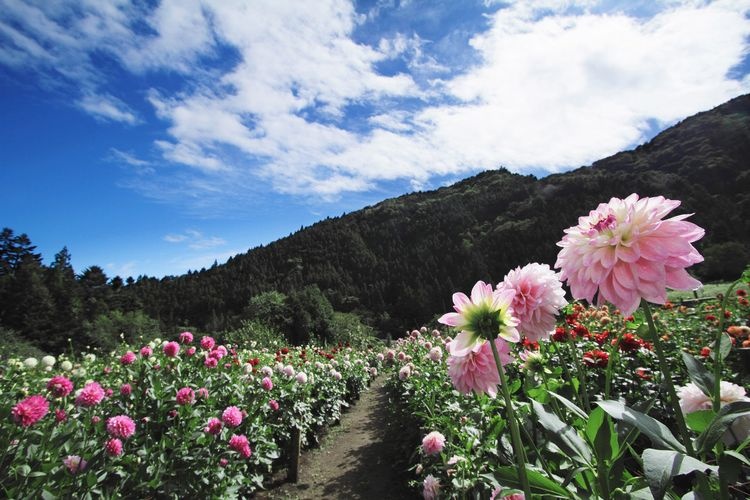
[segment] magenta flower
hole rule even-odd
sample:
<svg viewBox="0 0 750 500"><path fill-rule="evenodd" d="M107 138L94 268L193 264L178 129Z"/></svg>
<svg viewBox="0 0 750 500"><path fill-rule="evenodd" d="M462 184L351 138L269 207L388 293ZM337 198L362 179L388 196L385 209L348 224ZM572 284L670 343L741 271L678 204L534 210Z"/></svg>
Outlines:
<svg viewBox="0 0 750 500"><path fill-rule="evenodd" d="M188 357L192 357L196 352L196 347L194 346L192 346L187 349L186 353Z"/></svg>
<svg viewBox="0 0 750 500"><path fill-rule="evenodd" d="M183 344L189 344L193 342L194 338L192 333L188 331L187 331L180 333L179 338L180 343Z"/></svg>
<svg viewBox="0 0 750 500"><path fill-rule="evenodd" d="M443 451L445 443L445 438L443 434L437 431L432 431L425 436L422 441L422 449L425 455L436 455Z"/></svg>
<svg viewBox="0 0 750 500"><path fill-rule="evenodd" d="M132 436L135 432L135 423L129 416L123 415L112 417L107 420L107 431L111 437L126 439Z"/></svg>
<svg viewBox="0 0 750 500"><path fill-rule="evenodd" d="M171 341L165 344L163 348L164 354L168 357L176 357L180 350L180 346L177 342Z"/></svg>
<svg viewBox="0 0 750 500"><path fill-rule="evenodd" d="M642 298L650 302L661 304L666 302L666 289L691 290L701 286L700 282L688 275L686 268L704 259L691 244L705 235L703 228L684 220L690 215L682 215L663 220L664 216L680 205L679 201L659 197L639 199L638 194L632 194L623 200L614 197L607 203L602 203L587 216L579 218L579 225L565 230L566 235L557 245L561 247L555 267L561 269L561 279L567 280L574 298L585 298L591 303L598 291L597 303L608 301L617 306L626 317L637 308Z"/></svg>
<svg viewBox="0 0 750 500"><path fill-rule="evenodd" d="M148 346L144 346L140 349L140 353L142 357L146 358L150 357L153 353L153 349L150 346L146 345Z"/></svg>
<svg viewBox="0 0 750 500"><path fill-rule="evenodd" d="M51 392L54 397L60 398L64 397L68 395L72 392L74 387L72 382L67 378L63 376L56 376L51 378L46 387Z"/></svg>
<svg viewBox="0 0 750 500"><path fill-rule="evenodd" d="M192 404L195 399L195 394L191 387L183 387L177 391L176 398L177 404L182 405Z"/></svg>
<svg viewBox="0 0 750 500"><path fill-rule="evenodd" d="M120 358L120 363L123 365L129 365L134 363L136 359L136 355L131 351L127 351L127 352L123 354Z"/></svg>
<svg viewBox="0 0 750 500"><path fill-rule="evenodd" d="M227 426L232 427L236 427L240 425L243 419L242 412L235 406L228 406L222 414L222 420Z"/></svg>
<svg viewBox="0 0 750 500"><path fill-rule="evenodd" d="M479 394L486 393L492 398L496 397L497 390L500 380L498 371L489 342L484 342L478 350L469 352L467 356L454 356L453 351L453 341L448 346L450 355L447 361L448 365L448 372L454 386L460 393L469 394L474 391ZM508 343L501 339L494 339L501 362L503 366L511 362L512 358Z"/></svg>
<svg viewBox="0 0 750 500"><path fill-rule="evenodd" d="M462 330L453 341L451 355L456 356L466 356L469 352L479 349L486 338L490 335L494 337L498 335L507 341L518 342L521 338L516 328L518 321L514 316L514 312L511 305L515 294L512 290L497 290L493 291L491 285L486 284L482 281L478 281L474 286L471 292L471 299L461 292L453 293L454 308L456 312L444 314L438 321L442 323Z"/></svg>
<svg viewBox="0 0 750 500"><path fill-rule="evenodd" d="M84 387L78 394L75 401L76 405L87 407L92 407L100 403L105 398L105 391L98 382L91 382Z"/></svg>
<svg viewBox="0 0 750 500"><path fill-rule="evenodd" d="M213 435L218 435L223 427L223 423L217 418L213 417L208 420L206 427L204 428L204 432Z"/></svg>
<svg viewBox="0 0 750 500"><path fill-rule="evenodd" d="M201 347L205 350L210 350L214 347L215 343L215 341L212 337L208 336L203 336L200 342Z"/></svg>
<svg viewBox="0 0 750 500"><path fill-rule="evenodd" d="M67 414L64 409L56 408L54 412L55 416L55 421L58 423L64 422L67 418Z"/></svg>
<svg viewBox="0 0 750 500"><path fill-rule="evenodd" d="M85 471L87 466L87 462L79 456L75 455L69 455L63 459L63 463L69 472L74 475L80 472Z"/></svg>
<svg viewBox="0 0 750 500"><path fill-rule="evenodd" d="M203 387L199 388L196 392L196 397L200 399L206 399L209 397L209 393L207 389L208 388Z"/></svg>
<svg viewBox="0 0 750 500"><path fill-rule="evenodd" d="M273 400L269 400L268 404L271 409L271 410L276 411L279 409L279 403L275 400L271 399Z"/></svg>
<svg viewBox="0 0 750 500"><path fill-rule="evenodd" d="M513 290L515 293L512 304L513 313L519 321L518 329L530 340L534 342L545 340L555 331L556 319L560 309L566 305L565 294L558 274L553 271L545 264L531 263L521 268L519 267L509 272L497 287L498 290Z"/></svg>
<svg viewBox="0 0 750 500"><path fill-rule="evenodd" d="M249 442L246 436L242 435L233 435L229 441L229 447L235 451L241 454L243 457L248 458L252 455L252 451L250 447Z"/></svg>
<svg viewBox="0 0 750 500"><path fill-rule="evenodd" d="M204 365L208 368L213 368L217 367L218 363L217 359L213 357L207 357L204 361Z"/></svg>
<svg viewBox="0 0 750 500"><path fill-rule="evenodd" d="M108 455L112 457L117 457L123 454L123 445L121 440L117 438L109 439L105 445L105 450Z"/></svg>
<svg viewBox="0 0 750 500"><path fill-rule="evenodd" d="M125 383L121 385L120 390L120 394L123 396L129 396L132 392L132 387L129 383Z"/></svg>
<svg viewBox="0 0 750 500"><path fill-rule="evenodd" d="M24 427L28 427L34 424L43 418L49 412L49 402L42 395L32 395L19 402L12 408L11 413L14 421Z"/></svg>
<svg viewBox="0 0 750 500"><path fill-rule="evenodd" d="M273 387L273 383L270 377L264 377L261 382L261 384L264 390L268 391L272 389Z"/></svg>
<svg viewBox="0 0 750 500"><path fill-rule="evenodd" d="M440 484L439 480L430 474L423 481L423 492L422 492L424 500L438 500L440 492Z"/></svg>

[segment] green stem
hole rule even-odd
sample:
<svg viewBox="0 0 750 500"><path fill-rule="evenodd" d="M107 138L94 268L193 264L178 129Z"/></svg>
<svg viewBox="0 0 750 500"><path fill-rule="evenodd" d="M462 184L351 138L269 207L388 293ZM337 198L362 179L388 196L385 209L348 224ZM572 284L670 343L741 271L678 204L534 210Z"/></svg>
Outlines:
<svg viewBox="0 0 750 500"><path fill-rule="evenodd" d="M525 450L522 443L519 428L505 374L494 339L489 340L494 359L499 374L501 387L505 401L507 419L510 425L512 442L518 470L519 478L526 498L531 499L531 493L526 470Z"/></svg>
<svg viewBox="0 0 750 500"><path fill-rule="evenodd" d="M588 396L588 391L586 373L581 365L581 361L577 353L577 347L575 346L575 342L572 337L566 342L566 344L576 367L578 373L579 385L579 391L582 395L584 410L588 413L592 413Z"/></svg>
<svg viewBox="0 0 750 500"><path fill-rule="evenodd" d="M617 341L614 346L609 349L609 360L607 366L605 378L605 400L611 399L610 395L611 393L611 386L613 370L613 365L618 364L620 344L624 331L622 329L617 337Z"/></svg>
<svg viewBox="0 0 750 500"><path fill-rule="evenodd" d="M672 378L671 370L667 361L661 345L661 340L654 324L652 314L646 300L642 300L641 304L645 314L661 371L663 375L667 388L668 395L685 448L690 456L695 456L690 435L685 420L684 415L681 409Z"/></svg>
<svg viewBox="0 0 750 500"><path fill-rule="evenodd" d="M721 340L723 335L724 329L726 305L727 297L731 294L733 290L741 281L741 279L732 283L722 298L719 320L719 325L713 351L714 355L714 381L713 408L714 412L718 412L721 407L721 401L720 386L722 366L721 349Z"/></svg>

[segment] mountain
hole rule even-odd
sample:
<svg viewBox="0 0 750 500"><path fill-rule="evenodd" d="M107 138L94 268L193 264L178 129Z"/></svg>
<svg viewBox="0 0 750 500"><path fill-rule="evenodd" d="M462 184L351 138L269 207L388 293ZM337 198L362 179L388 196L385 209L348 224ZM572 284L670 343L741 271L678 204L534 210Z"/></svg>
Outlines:
<svg viewBox="0 0 750 500"><path fill-rule="evenodd" d="M252 296L268 290L291 291L315 283L338 310L358 312L382 329L396 333L431 319L437 314L450 310L452 292L469 289L478 279L497 283L509 269L534 261L553 265L564 229L577 223L577 218L614 196L622 198L634 192L644 196L660 195L683 201L676 213L696 213L690 220L706 229L706 236L696 244L707 262L691 269L703 279L734 279L750 258L750 96L745 95L680 122L632 151L622 152L576 170L539 179L511 173L502 168L482 173L439 190L409 194L388 200L341 217L326 219L276 242L250 250L208 270L158 280L143 277L125 289L130 301L167 325L226 326L236 320Z"/></svg>

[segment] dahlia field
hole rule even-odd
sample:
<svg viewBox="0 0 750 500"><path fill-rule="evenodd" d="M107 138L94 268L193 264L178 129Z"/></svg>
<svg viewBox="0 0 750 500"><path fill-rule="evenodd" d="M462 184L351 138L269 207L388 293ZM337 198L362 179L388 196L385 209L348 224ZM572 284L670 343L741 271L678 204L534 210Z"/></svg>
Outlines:
<svg viewBox="0 0 750 500"><path fill-rule="evenodd" d="M746 498L750 495L748 445L750 441L750 399L746 395L750 310L747 297L750 269L714 301L679 304L668 302L667 289L690 290L701 286L685 269L703 259L692 243L703 237L703 229L685 220L689 216L664 217L680 204L662 197L644 198L635 195L601 204L564 232L555 268L535 263L514 269L498 284L478 281L469 294L458 292L453 295L454 310L438 318L448 329L416 329L390 347L385 356L394 416L412 430L414 485L425 499L448 498ZM576 301L568 302L562 289L565 281Z"/></svg>
<svg viewBox="0 0 750 500"><path fill-rule="evenodd" d="M275 468L288 465L292 428L300 429L303 446L316 440L322 430L340 419L342 409L358 397L377 373L377 352L356 351L343 346L326 350L313 347L283 348L276 351L221 346L210 337L195 339L190 332L183 332L178 339L167 341L156 340L140 347L128 347L106 356L91 354L0 361L0 490L6 498L93 498L125 495L139 498L196 496L200 498L246 497L263 485Z"/></svg>

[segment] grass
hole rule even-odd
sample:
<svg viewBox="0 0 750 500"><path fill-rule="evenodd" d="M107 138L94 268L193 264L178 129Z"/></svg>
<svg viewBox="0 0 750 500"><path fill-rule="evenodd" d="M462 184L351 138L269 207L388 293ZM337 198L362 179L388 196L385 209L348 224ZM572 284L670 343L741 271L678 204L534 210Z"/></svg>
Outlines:
<svg viewBox="0 0 750 500"><path fill-rule="evenodd" d="M668 294L668 299L672 302L679 302L683 300L712 298L717 296L720 292L722 294L726 292L731 283L732 282L722 282L718 283L706 283L699 289L694 292L690 291L670 291ZM748 285L742 285L736 288L742 288L748 290Z"/></svg>

